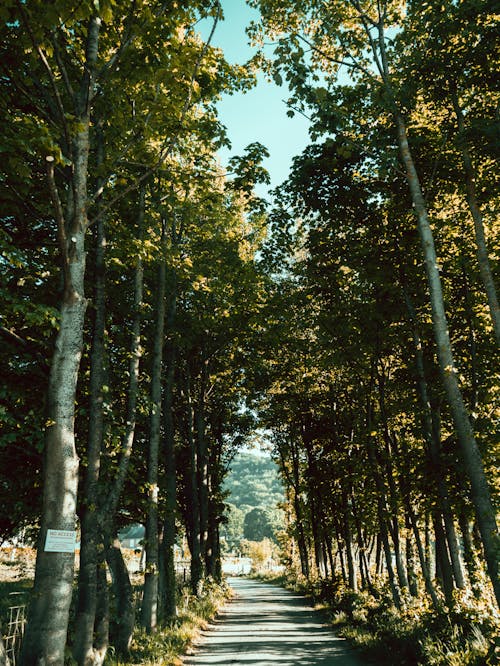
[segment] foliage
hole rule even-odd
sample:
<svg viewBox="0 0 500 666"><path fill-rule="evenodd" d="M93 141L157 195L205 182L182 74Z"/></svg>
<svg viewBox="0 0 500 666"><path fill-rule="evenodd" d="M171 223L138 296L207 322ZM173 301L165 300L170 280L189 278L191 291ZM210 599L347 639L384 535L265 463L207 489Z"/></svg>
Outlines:
<svg viewBox="0 0 500 666"><path fill-rule="evenodd" d="M242 555L245 557L249 557L252 561L252 567L251 574L264 574L269 567L271 561L277 562L279 552L275 543L268 538L264 538L258 541L253 541L245 539L241 541L240 546Z"/></svg>
<svg viewBox="0 0 500 666"><path fill-rule="evenodd" d="M230 590L225 586L210 584L205 587L205 593L201 598L193 597L186 587L183 592L178 616L170 624L154 634L150 635L138 630L133 640L130 660L124 661L118 660L111 656L107 657L106 664L118 666L130 666L134 664L145 664L151 666L177 666L182 663L180 657L185 654L189 647L196 639L199 633L216 614L222 606L230 597Z"/></svg>
<svg viewBox="0 0 500 666"><path fill-rule="evenodd" d="M312 597L316 605L326 609L336 632L348 639L369 659L373 659L377 663L385 663L388 653L394 662L402 665L419 664L430 666L465 666L494 665L498 657L498 618L491 614L491 608L470 598L457 596L452 610L442 607L438 613L430 607L425 597L418 599L407 599L403 612L397 612L393 606L389 590L380 587L377 599L366 591L355 593L339 582L313 584L288 577L286 581L286 586Z"/></svg>
<svg viewBox="0 0 500 666"><path fill-rule="evenodd" d="M275 539L283 523L282 513L278 506L284 499L282 486L276 465L271 457L256 455L249 452L240 451L233 459L223 485L223 490L227 494L228 504L227 523L222 528L221 532L230 547L237 549L242 538L254 541L259 541L265 538Z"/></svg>

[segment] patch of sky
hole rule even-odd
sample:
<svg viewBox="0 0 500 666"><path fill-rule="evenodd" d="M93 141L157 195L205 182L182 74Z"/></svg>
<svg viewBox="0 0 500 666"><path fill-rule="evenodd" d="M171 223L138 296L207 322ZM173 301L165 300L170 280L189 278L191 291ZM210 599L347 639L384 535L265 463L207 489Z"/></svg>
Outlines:
<svg viewBox="0 0 500 666"><path fill-rule="evenodd" d="M242 155L246 146L254 142L259 142L267 148L270 154L262 164L269 172L271 181L269 185L258 185L255 190L258 196L268 198L268 192L280 184L287 178L293 157L301 153L310 142L309 133L309 121L303 115L295 114L292 118L287 115L286 101L290 95L286 85L278 86L274 81L270 81L262 74L258 74L257 83L249 92L230 95L224 95L217 105L221 122L226 126L231 148L220 149L219 154L222 165L226 166L231 156ZM232 63L244 64L255 54L257 48L249 45L249 39L245 31L252 21L258 21L259 15L257 10L248 6L244 0L221 0L225 20L218 22L211 44L222 49L227 60ZM214 20L208 20L200 23L198 27L203 37L208 38Z"/></svg>

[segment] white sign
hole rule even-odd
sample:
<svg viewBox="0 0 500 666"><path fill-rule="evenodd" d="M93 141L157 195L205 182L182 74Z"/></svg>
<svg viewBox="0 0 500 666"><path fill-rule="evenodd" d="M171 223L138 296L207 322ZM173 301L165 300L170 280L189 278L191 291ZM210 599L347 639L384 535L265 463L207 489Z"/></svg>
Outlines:
<svg viewBox="0 0 500 666"><path fill-rule="evenodd" d="M59 552L74 553L76 541L76 531L68 530L60 530L48 529L46 537L45 548L45 552Z"/></svg>

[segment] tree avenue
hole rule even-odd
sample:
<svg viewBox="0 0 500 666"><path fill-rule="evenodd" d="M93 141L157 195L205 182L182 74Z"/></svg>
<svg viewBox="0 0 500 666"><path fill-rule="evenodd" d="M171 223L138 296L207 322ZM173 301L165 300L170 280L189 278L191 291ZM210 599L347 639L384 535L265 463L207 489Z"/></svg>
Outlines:
<svg viewBox="0 0 500 666"><path fill-rule="evenodd" d="M1 220L2 374L0 413L0 540L8 541L25 529L36 544L37 556L20 664L63 664L68 656L84 666L134 658L134 635L155 635L175 625L182 602L174 562L183 542L189 558L189 597L203 599L222 578L221 532L232 500L223 485L235 454L260 431L266 433L285 488L283 531L268 522L276 507L255 507L240 523L246 539L278 538L288 577L343 610L351 623L369 623L377 608L401 645L411 644L413 663L495 663L495 614L500 604L497 441L499 316L495 279L499 227L495 160L498 156L498 91L495 85L494 5L490 0L454 2L254 0L262 19L248 29L254 45L275 44L246 65L230 65L210 41L224 15L219 1L54 3L9 0L0 7ZM242 94L253 84L257 67L289 89L288 114L303 113L311 119L311 144L294 161L288 178L265 203L254 194L255 183L269 181L261 162L269 153L256 139L223 170L216 151L228 141L214 105L222 93ZM144 525L145 572L139 587L133 578L117 533L135 522ZM50 548L53 531L79 539L77 568L73 548ZM208 29L205 41L197 31L200 19ZM0 639L0 664L7 661Z"/></svg>

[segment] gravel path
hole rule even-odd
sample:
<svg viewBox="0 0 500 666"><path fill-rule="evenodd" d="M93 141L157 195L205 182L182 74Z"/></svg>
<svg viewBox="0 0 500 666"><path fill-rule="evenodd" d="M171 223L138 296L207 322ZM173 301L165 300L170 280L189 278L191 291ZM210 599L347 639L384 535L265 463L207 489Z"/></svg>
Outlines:
<svg viewBox="0 0 500 666"><path fill-rule="evenodd" d="M223 610L221 614L201 637L190 656L185 658L183 666L225 666L229 665L262 666L366 666L343 639L338 637L324 624L321 614L308 606L305 598L276 586L245 579L232 578L228 579L235 592L235 597Z"/></svg>

